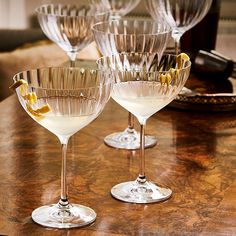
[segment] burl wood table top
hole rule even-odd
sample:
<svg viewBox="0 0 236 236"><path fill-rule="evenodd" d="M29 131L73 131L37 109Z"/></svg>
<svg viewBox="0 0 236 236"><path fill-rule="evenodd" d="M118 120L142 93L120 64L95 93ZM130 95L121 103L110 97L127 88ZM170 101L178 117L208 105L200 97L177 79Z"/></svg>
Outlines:
<svg viewBox="0 0 236 236"><path fill-rule="evenodd" d="M119 201L111 197L110 192L111 187L118 183L135 179L138 173L139 157L138 151L129 151L110 148L103 143L103 138L108 134L125 129L127 124L127 112L114 102L110 100L102 114L94 121L71 138L68 151L68 171L69 201L92 207L97 213L97 220L90 226L68 230L45 228L34 223L31 218L31 212L36 208L43 205L57 202L60 195L60 178L61 156L60 144L55 136L32 120L21 107L14 95L0 103L0 229L0 235L110 235L236 235L236 112L214 113L205 113L175 110L170 108L165 108L149 119L147 125L147 133L157 136L158 144L154 147L146 150L146 174L148 179L169 186L173 191L173 196L165 202L150 204L130 204Z"/></svg>

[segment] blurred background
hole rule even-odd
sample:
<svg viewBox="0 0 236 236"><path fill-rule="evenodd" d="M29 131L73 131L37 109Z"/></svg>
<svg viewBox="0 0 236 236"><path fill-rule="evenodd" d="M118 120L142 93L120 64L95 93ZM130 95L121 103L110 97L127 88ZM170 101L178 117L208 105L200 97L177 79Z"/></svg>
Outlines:
<svg viewBox="0 0 236 236"><path fill-rule="evenodd" d="M76 1L70 0L65 1L49 0L0 0L0 29L21 29L39 27L37 22L34 11L36 7L42 4L54 2L63 3L63 2L70 3L70 2L83 5L89 1L85 0ZM229 33L236 33L236 15L235 11L236 7L236 0L220 0L220 13L219 32L226 31ZM143 0L139 4L129 15L134 16L149 16L145 8Z"/></svg>
<svg viewBox="0 0 236 236"><path fill-rule="evenodd" d="M6 98L13 93L8 89L12 81L12 76L19 71L32 68L46 66L54 66L63 64L67 59L67 55L55 44L49 41L41 30L35 13L35 9L42 4L51 3L75 3L78 5L88 4L89 0L0 0L0 101ZM210 17L207 23L201 22L190 31L184 34L181 44L187 48L182 48L183 51L188 51L189 48L196 49L196 45L202 49L200 44L204 44L209 41L211 49L216 47L219 52L232 59L236 60L235 50L236 40L236 0L213 0L214 9L211 9L207 17ZM145 1L141 0L139 4L133 11L128 14L128 17L133 17L140 18L151 17L148 13L145 7ZM95 42L89 49L85 48L79 55L78 59L87 59L88 55L94 60L98 55L95 44ZM227 52L225 50L227 44Z"/></svg>

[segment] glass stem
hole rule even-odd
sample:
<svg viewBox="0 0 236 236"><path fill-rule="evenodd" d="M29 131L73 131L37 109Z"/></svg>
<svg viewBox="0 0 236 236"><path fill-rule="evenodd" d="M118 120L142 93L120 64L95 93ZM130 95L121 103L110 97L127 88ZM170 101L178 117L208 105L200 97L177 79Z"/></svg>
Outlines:
<svg viewBox="0 0 236 236"><path fill-rule="evenodd" d="M70 61L70 67L75 67L75 61L71 60Z"/></svg>
<svg viewBox="0 0 236 236"><path fill-rule="evenodd" d="M128 117L128 131L129 133L133 133L134 131L134 118L133 114L129 112Z"/></svg>
<svg viewBox="0 0 236 236"><path fill-rule="evenodd" d="M77 56L77 52L67 52L68 55L70 59L70 67L75 67L76 58Z"/></svg>
<svg viewBox="0 0 236 236"><path fill-rule="evenodd" d="M68 138L65 139L64 138L62 142L61 140L62 156L61 174L61 195L59 203L62 206L67 206L69 203L67 197L67 188L66 171L66 160L67 148Z"/></svg>
<svg viewBox="0 0 236 236"><path fill-rule="evenodd" d="M176 38L175 41L175 54L178 55L179 54L180 46L180 38Z"/></svg>
<svg viewBox="0 0 236 236"><path fill-rule="evenodd" d="M137 179L138 182L140 183L144 183L146 182L145 171L145 122L143 122L140 127L141 127L140 132L140 156L139 171L139 175Z"/></svg>

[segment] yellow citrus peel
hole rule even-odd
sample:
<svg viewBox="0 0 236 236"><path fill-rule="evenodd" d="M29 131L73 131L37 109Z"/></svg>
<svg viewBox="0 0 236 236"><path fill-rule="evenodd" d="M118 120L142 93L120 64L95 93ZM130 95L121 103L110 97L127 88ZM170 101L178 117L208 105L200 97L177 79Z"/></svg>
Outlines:
<svg viewBox="0 0 236 236"><path fill-rule="evenodd" d="M166 79L166 76L163 74L160 75L160 80L161 84L164 84Z"/></svg>
<svg viewBox="0 0 236 236"><path fill-rule="evenodd" d="M169 70L170 72L171 77L175 76L178 77L179 75L179 69L170 68L172 69Z"/></svg>
<svg viewBox="0 0 236 236"><path fill-rule="evenodd" d="M160 77L160 80L161 84L167 84L169 86L173 77L174 78L176 77L178 79L180 71L180 69L184 67L185 62L190 60L189 56L185 53L180 53L176 58L177 69L171 68L169 71L170 73L164 75L163 73Z"/></svg>
<svg viewBox="0 0 236 236"><path fill-rule="evenodd" d="M185 63L185 62L190 60L189 56L185 53L180 53L176 58L177 68L180 69L182 68Z"/></svg>
<svg viewBox="0 0 236 236"><path fill-rule="evenodd" d="M17 81L12 85L10 86L10 90L11 89L15 90L16 88L20 87L20 93L23 97L24 96L27 94L28 86L28 84L25 80L21 79Z"/></svg>
<svg viewBox="0 0 236 236"><path fill-rule="evenodd" d="M43 114L47 113L51 111L51 109L49 105L50 104L47 104L33 111L39 114Z"/></svg>
<svg viewBox="0 0 236 236"><path fill-rule="evenodd" d="M160 77L160 81L162 85L164 84L168 84L166 85L169 86L171 82L171 78L172 78L170 74L169 73L167 74L161 74Z"/></svg>
<svg viewBox="0 0 236 236"><path fill-rule="evenodd" d="M27 111L32 114L35 118L39 118L40 119L44 118L43 114L44 114L51 111L51 109L49 105L50 104L47 104L39 108L34 110L28 103L26 106L27 107Z"/></svg>
<svg viewBox="0 0 236 236"><path fill-rule="evenodd" d="M33 115L34 117L38 117L38 118L42 117L42 114L38 113L28 104L26 104L27 111Z"/></svg>
<svg viewBox="0 0 236 236"><path fill-rule="evenodd" d="M37 101L37 96L35 92L29 92L28 94L28 83L24 80L23 79L16 81L14 84L10 86L10 89L14 89L14 90L19 87L20 93L23 99L27 101L26 105L27 111L37 118L44 118L43 114L44 114L51 111L49 104L47 104L39 108L35 109L32 108L32 104L33 106Z"/></svg>
<svg viewBox="0 0 236 236"><path fill-rule="evenodd" d="M35 92L31 92L22 97L26 100L28 100L29 104L32 105L36 103L37 101L37 96Z"/></svg>
<svg viewBox="0 0 236 236"><path fill-rule="evenodd" d="M169 86L171 82L172 77L171 76L170 74L166 74L166 82L167 86Z"/></svg>

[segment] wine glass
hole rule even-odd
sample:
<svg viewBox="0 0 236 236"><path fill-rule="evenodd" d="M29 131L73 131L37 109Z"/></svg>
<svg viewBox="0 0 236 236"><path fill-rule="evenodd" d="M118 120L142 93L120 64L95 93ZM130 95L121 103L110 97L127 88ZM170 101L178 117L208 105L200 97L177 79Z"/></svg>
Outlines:
<svg viewBox="0 0 236 236"><path fill-rule="evenodd" d="M105 7L110 10L110 18L113 19L118 19L127 14L131 11L139 4L140 0L90 0L90 5L95 5L99 8L103 8Z"/></svg>
<svg viewBox="0 0 236 236"><path fill-rule="evenodd" d="M102 12L98 12L95 8L91 8L84 6L67 5L57 4L45 4L47 5L42 5L36 9L36 11L41 28L47 37L54 42L66 52L70 59L71 66L75 66L75 62L77 53L88 45L93 41L93 36L91 31L91 27L94 23L107 20L109 16L109 12L104 10L104 8Z"/></svg>
<svg viewBox="0 0 236 236"><path fill-rule="evenodd" d="M104 56L110 56L108 55L124 52L157 52L160 58L164 51L171 33L170 31L171 29L168 25L162 22L156 22L152 20L121 20L114 20L107 22L100 22L92 26L92 31L94 35L94 38L98 48ZM104 142L108 145L112 147L126 149L137 149L140 147L139 136L137 132L134 128L134 120L133 115L129 112L128 121L128 127L124 131L111 134L105 137ZM156 137L149 135L145 136L145 147L150 147L156 145Z"/></svg>
<svg viewBox="0 0 236 236"><path fill-rule="evenodd" d="M62 146L61 190L60 201L56 204L46 205L35 209L32 213L32 219L37 223L46 227L63 228L69 228L83 226L92 223L96 218L96 214L93 209L82 205L70 203L67 196L66 165L66 160L67 144L70 137L94 120L103 109L109 98L111 89L111 77L107 71L103 71L76 67L71 68L67 67L51 67L32 70L21 72L14 76L14 83L12 87L16 89L17 96L20 103L24 109L32 119L57 136Z"/></svg>
<svg viewBox="0 0 236 236"><path fill-rule="evenodd" d="M194 26L201 21L208 11L211 5L212 0L146 0L146 6L151 15L154 20L158 20L161 16L172 28L172 36L175 42L175 49L176 55L178 54L180 38L186 31L190 29Z"/></svg>
<svg viewBox="0 0 236 236"><path fill-rule="evenodd" d="M182 55L176 56L167 54L162 57L160 63L158 63L159 55L156 53L122 53L108 57L104 57L98 60L101 67L111 69L114 77L114 83L111 95L116 102L136 116L141 126L140 143L141 143L140 152L140 165L139 174L136 180L118 184L111 189L111 193L114 198L127 202L134 203L148 203L162 201L167 199L171 196L172 192L169 188L162 187L146 180L145 171L145 142L144 135L146 122L148 118L171 102L183 87L189 75L190 71L191 61L182 59Z"/></svg>

